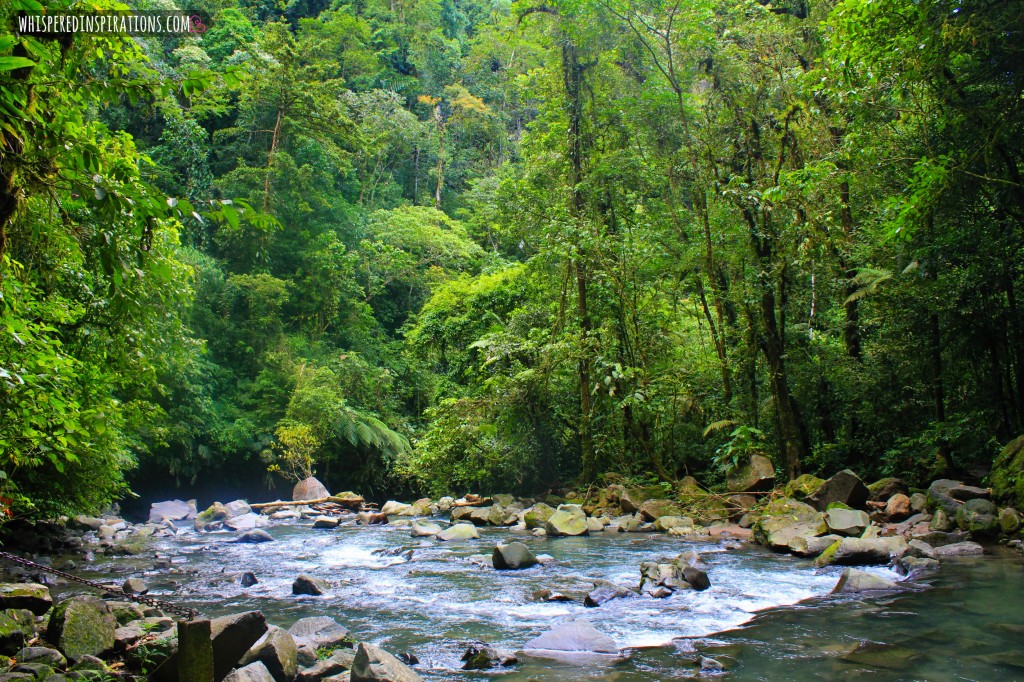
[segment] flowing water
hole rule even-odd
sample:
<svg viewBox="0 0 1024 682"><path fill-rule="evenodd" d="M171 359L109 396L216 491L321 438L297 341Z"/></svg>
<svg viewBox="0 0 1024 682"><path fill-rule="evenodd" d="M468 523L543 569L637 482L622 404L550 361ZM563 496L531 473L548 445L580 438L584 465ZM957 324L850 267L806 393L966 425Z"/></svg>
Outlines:
<svg viewBox="0 0 1024 682"><path fill-rule="evenodd" d="M101 560L82 575L120 579L143 574L152 589L150 595L172 599L210 616L252 609L263 610L269 622L285 627L304 616L330 615L350 629L356 638L374 642L393 652L413 652L420 660L417 670L428 680L473 680L495 675L460 671L465 643L480 640L515 652L533 637L571 619L585 618L611 637L629 654L624 660L578 665L520 656L520 665L500 675L502 680L576 680L657 681L716 675L699 668L701 655L721 662L728 678L757 680L852 679L868 675L874 680L1024 680L1024 579L1024 560L1015 555L946 562L930 588L880 600L827 598L841 570L816 571L809 562L752 548L725 550L718 543L686 541L661 535L603 534L580 538L539 539L499 529L483 530L481 539L457 544L410 538L408 529L379 526L313 530L307 525L280 525L267 528L277 541L258 545L236 544L229 533L189 534L157 540L156 551L173 558L173 570L146 571L138 558ZM700 553L713 587L703 592L685 591L664 599L617 599L597 608L583 608L581 599L596 578L636 587L640 562L676 555L691 548ZM499 541L523 540L535 554L549 554L555 562L519 571L498 571L476 562ZM292 597L291 583L300 572L322 577L334 585L330 594L319 597ZM575 597L574 602L536 602L532 592L545 588ZM247 589L225 577L236 571L253 571L261 582ZM412 557L375 555L375 550L412 550ZM885 568L870 569L892 578Z"/></svg>

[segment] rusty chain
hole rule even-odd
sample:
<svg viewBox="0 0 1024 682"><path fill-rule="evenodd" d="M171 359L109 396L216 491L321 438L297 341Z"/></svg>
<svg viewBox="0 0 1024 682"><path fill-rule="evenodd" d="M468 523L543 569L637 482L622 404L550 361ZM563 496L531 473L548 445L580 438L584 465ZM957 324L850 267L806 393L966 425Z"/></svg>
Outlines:
<svg viewBox="0 0 1024 682"><path fill-rule="evenodd" d="M131 601L148 605L164 611L179 615L190 621L199 615L198 611L165 601L128 592L121 588L82 578L58 569L31 561L6 552L0 551L0 557L15 563L52 574L74 582L123 596Z"/></svg>

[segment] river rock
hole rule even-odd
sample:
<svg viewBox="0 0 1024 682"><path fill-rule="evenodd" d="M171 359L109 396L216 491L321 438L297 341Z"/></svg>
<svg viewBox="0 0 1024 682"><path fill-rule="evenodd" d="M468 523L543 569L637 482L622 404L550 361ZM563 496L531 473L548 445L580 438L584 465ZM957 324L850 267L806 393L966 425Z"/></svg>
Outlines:
<svg viewBox="0 0 1024 682"><path fill-rule="evenodd" d="M787 547L791 553L796 555L811 558L816 557L820 555L833 544L842 540L841 536L833 534L822 536L796 536L791 539Z"/></svg>
<svg viewBox="0 0 1024 682"><path fill-rule="evenodd" d="M232 542L248 544L256 544L275 541L274 539L267 531L260 529L256 529L241 533Z"/></svg>
<svg viewBox="0 0 1024 682"><path fill-rule="evenodd" d="M222 503L218 502L214 502L211 506L196 516L194 523L194 527L196 531L203 531L218 529L222 523L230 517L230 513Z"/></svg>
<svg viewBox="0 0 1024 682"><path fill-rule="evenodd" d="M54 604L48 588L44 585L36 583L1 583L0 588L0 609L27 609L37 616L45 614Z"/></svg>
<svg viewBox="0 0 1024 682"><path fill-rule="evenodd" d="M69 660L75 662L85 655L101 655L114 648L117 623L111 608L107 603L97 597L83 595L69 598L58 604L51 615L47 628L47 640L56 645Z"/></svg>
<svg viewBox="0 0 1024 682"><path fill-rule="evenodd" d="M391 500L386 502L381 509L381 513L385 514L389 516L396 515L400 516L405 514L406 511L412 509L412 505Z"/></svg>
<svg viewBox="0 0 1024 682"><path fill-rule="evenodd" d="M908 494L908 488L906 482L901 479L892 477L883 478L867 486L869 491L869 501L876 502L886 502L893 496L899 494Z"/></svg>
<svg viewBox="0 0 1024 682"><path fill-rule="evenodd" d="M517 658L513 653L495 648L481 642L477 642L469 645L461 659L464 663L463 669L470 670L483 670L498 667L506 667L517 663Z"/></svg>
<svg viewBox="0 0 1024 682"><path fill-rule="evenodd" d="M663 516L654 520L653 526L655 530L664 532L676 527L691 527L694 525L692 519L688 517L674 516Z"/></svg>
<svg viewBox="0 0 1024 682"><path fill-rule="evenodd" d="M699 568L692 566L685 566L682 570L684 580L697 591L703 591L711 587L711 582L706 572Z"/></svg>
<svg viewBox="0 0 1024 682"><path fill-rule="evenodd" d="M355 653L352 649L335 650L328 659L320 660L315 660L311 665L300 672L294 682L317 682L340 679L342 674L347 676L347 671L350 671L354 663Z"/></svg>
<svg viewBox="0 0 1024 682"><path fill-rule="evenodd" d="M640 505L639 512L645 521L654 521L658 518L672 516L674 517L680 513L677 505L671 500L652 499L644 502Z"/></svg>
<svg viewBox="0 0 1024 682"><path fill-rule="evenodd" d="M933 548L933 555L937 558L953 557L972 556L978 556L983 555L984 551L983 547L978 543L967 541L947 545Z"/></svg>
<svg viewBox="0 0 1024 682"><path fill-rule="evenodd" d="M314 529L336 529L340 522L340 518L322 515L315 518L312 527Z"/></svg>
<svg viewBox="0 0 1024 682"><path fill-rule="evenodd" d="M873 574L852 568L846 567L832 593L855 593L889 591L898 590L899 586L895 583Z"/></svg>
<svg viewBox="0 0 1024 682"><path fill-rule="evenodd" d="M607 581L598 581L594 583L594 589L584 598L584 606L592 608L600 606L614 599L627 598L632 598L638 596L634 591Z"/></svg>
<svg viewBox="0 0 1024 682"><path fill-rule="evenodd" d="M865 538L846 538L839 542L831 559L831 563L842 565L860 565L887 564L893 559L902 556L908 545L902 537L893 536L891 537ZM825 552L818 559L827 559Z"/></svg>
<svg viewBox="0 0 1024 682"><path fill-rule="evenodd" d="M911 504L911 498L902 493L897 493L887 500L885 508L885 514L889 519L896 520L904 519L910 516L913 511Z"/></svg>
<svg viewBox="0 0 1024 682"><path fill-rule="evenodd" d="M389 520L387 514L376 512L361 512L357 514L356 519L357 524L362 525L381 525L388 524Z"/></svg>
<svg viewBox="0 0 1024 682"><path fill-rule="evenodd" d="M585 514L579 505L563 504L552 514L544 525L547 534L552 537L563 536L573 536L586 535L588 531Z"/></svg>
<svg viewBox="0 0 1024 682"><path fill-rule="evenodd" d="M989 500L981 498L976 498L967 501L958 509L956 517L958 527L962 530L969 532L974 536L981 538L994 538L1000 531L996 505Z"/></svg>
<svg viewBox="0 0 1024 682"><path fill-rule="evenodd" d="M504 570L510 570L528 568L538 564L539 563L537 559L523 542L512 542L507 544L499 544L494 548L492 558L493 565L495 569Z"/></svg>
<svg viewBox="0 0 1024 682"><path fill-rule="evenodd" d="M969 535L964 531L947 532L935 531L933 530L926 533L915 534L912 538L920 540L934 547L940 547L963 542L969 539Z"/></svg>
<svg viewBox="0 0 1024 682"><path fill-rule="evenodd" d="M308 645L316 649L323 648L332 648L347 644L350 640L350 631L331 617L321 616L315 617L306 617L297 621L289 628L288 632L295 640L297 645L303 646Z"/></svg>
<svg viewBox="0 0 1024 682"><path fill-rule="evenodd" d="M473 524L469 523L458 523L437 534L436 538L441 541L460 541L480 538L479 532Z"/></svg>
<svg viewBox="0 0 1024 682"><path fill-rule="evenodd" d="M439 524L423 519L418 519L411 525L411 533L412 537L432 537L437 535L443 531Z"/></svg>
<svg viewBox="0 0 1024 682"><path fill-rule="evenodd" d="M183 501L176 499L175 500L153 503L151 507L149 518L149 523L154 523L159 524L168 521L175 521L192 519L197 516L196 500ZM93 530L99 529L97 525Z"/></svg>
<svg viewBox="0 0 1024 682"><path fill-rule="evenodd" d="M446 512L452 509L454 502L454 498L450 496L444 496L439 499L437 503L438 510L442 512Z"/></svg>
<svg viewBox="0 0 1024 682"><path fill-rule="evenodd" d="M823 511L827 509L829 505L839 503L855 509L863 507L869 498L870 493L867 487L863 482L852 470L847 469L839 472L828 479L824 483L816 492L809 496L808 500L817 509Z"/></svg>
<svg viewBox="0 0 1024 682"><path fill-rule="evenodd" d="M760 543L776 550L787 550L791 539L798 536L812 537L824 534L828 530L822 514L808 504L788 498L783 498L770 502L753 528L754 538Z"/></svg>
<svg viewBox="0 0 1024 682"><path fill-rule="evenodd" d="M539 502L526 509L523 513L523 519L529 529L539 528L543 528L545 524L555 512L553 508L543 502Z"/></svg>
<svg viewBox="0 0 1024 682"><path fill-rule="evenodd" d="M469 507L463 508L469 511L468 515L460 518L466 518L476 526L498 526L503 525L506 517L504 510L500 505L495 504L487 507Z"/></svg>
<svg viewBox="0 0 1024 682"><path fill-rule="evenodd" d="M304 574L300 574L293 583L292 590L292 595L302 595L321 596L330 591L330 587L326 581L320 578Z"/></svg>
<svg viewBox="0 0 1024 682"><path fill-rule="evenodd" d="M586 620L574 620L538 636L524 645L524 649L530 652L543 654L549 652L601 654L618 654L618 648L614 640L600 632Z"/></svg>
<svg viewBox="0 0 1024 682"><path fill-rule="evenodd" d="M240 665L245 666L257 662L262 662L276 682L292 682L298 670L297 661L297 646L292 634L276 626L268 626L267 631L241 659Z"/></svg>
<svg viewBox="0 0 1024 682"><path fill-rule="evenodd" d="M232 517L224 521L224 526L236 531L249 531L266 524L266 520L260 515L251 512Z"/></svg>
<svg viewBox="0 0 1024 682"><path fill-rule="evenodd" d="M257 661L243 667L231 671L223 680L223 682L275 682L275 678L267 668L264 663Z"/></svg>
<svg viewBox="0 0 1024 682"><path fill-rule="evenodd" d="M26 643L36 636L34 614L26 609L8 609L0 612L0 655L10 656L22 650Z"/></svg>
<svg viewBox="0 0 1024 682"><path fill-rule="evenodd" d="M298 483L293 487L292 496L292 501L303 501L323 498L329 496L329 491L319 480L314 477L309 477Z"/></svg>
<svg viewBox="0 0 1024 682"><path fill-rule="evenodd" d="M1021 527L1021 515L1016 509L1007 507L1001 510L998 515L998 521L1003 534L1009 536L1018 531Z"/></svg>
<svg viewBox="0 0 1024 682"><path fill-rule="evenodd" d="M951 518L955 518L962 504L972 499L987 499L991 496L987 489L966 485L959 481L948 479L940 479L933 482L929 487L927 493L927 500L928 508L932 510L943 509Z"/></svg>
<svg viewBox="0 0 1024 682"><path fill-rule="evenodd" d="M351 682L422 682L422 678L414 671L403 663L399 659L377 646L367 643L359 643L351 671Z"/></svg>
<svg viewBox="0 0 1024 682"><path fill-rule="evenodd" d="M138 594L144 594L149 591L149 587L143 579L136 577L127 578L122 585L122 590L127 593Z"/></svg>
<svg viewBox="0 0 1024 682"><path fill-rule="evenodd" d="M250 505L244 500L238 499L225 504L224 506L230 515L230 517L236 517L251 513L253 511Z"/></svg>
<svg viewBox="0 0 1024 682"><path fill-rule="evenodd" d="M914 580L933 573L939 570L939 561L933 558L914 556L903 556L895 563L895 570L909 580Z"/></svg>
<svg viewBox="0 0 1024 682"><path fill-rule="evenodd" d="M819 490L826 481L811 474L803 474L795 479L790 481L785 485L784 492L786 497L800 501L804 501Z"/></svg>
<svg viewBox="0 0 1024 682"><path fill-rule="evenodd" d="M741 493L752 492L766 492L772 490L775 484L775 469L770 459L761 455L753 454L749 460L732 474L727 477L727 488L729 492L737 492Z"/></svg>
<svg viewBox="0 0 1024 682"><path fill-rule="evenodd" d="M919 539L915 538L909 541L905 555L906 556L922 558L934 558L934 548L927 543Z"/></svg>
<svg viewBox="0 0 1024 682"><path fill-rule="evenodd" d="M825 520L829 530L838 534L850 537L859 537L871 523L869 516L864 511L834 507L826 512Z"/></svg>

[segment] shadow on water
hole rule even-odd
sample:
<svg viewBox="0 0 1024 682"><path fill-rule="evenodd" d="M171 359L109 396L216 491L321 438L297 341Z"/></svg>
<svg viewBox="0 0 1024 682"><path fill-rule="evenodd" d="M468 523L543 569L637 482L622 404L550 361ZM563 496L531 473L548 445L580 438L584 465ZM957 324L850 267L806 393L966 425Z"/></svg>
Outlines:
<svg viewBox="0 0 1024 682"><path fill-rule="evenodd" d="M459 671L466 643L479 640L514 651L540 633L574 618L585 618L627 650L628 660L580 665L521 656L519 666L498 676L505 681L556 680L657 681L722 676L739 680L848 680L1024 680L1024 651L1019 643L1024 630L1024 559L1006 552L983 559L945 561L931 589L877 600L826 598L838 578L839 568L816 572L809 562L756 549L726 551L714 543L632 534L550 539L517 536L536 554L550 554L557 562L521 571L500 572L480 563L497 542L511 539L507 530L485 530L480 540L451 544L409 537L408 530L385 526L315 531L306 526L280 525L267 528L277 541L259 545L234 544L230 533L189 534L158 540L154 550L172 558L172 570L152 570L152 557L102 559L82 574L86 577L119 579L143 574L153 595L197 608L207 616L260 608L272 623L285 627L305 615L330 615L348 627L357 638L374 642L393 652L414 652L423 664L416 668L431 681L485 679L496 675ZM615 600L595 609L583 608L582 598L596 578L636 587L641 561L674 556L691 548L700 552L713 586L705 592L686 591L660 601L649 597ZM291 583L300 572L324 578L333 585L331 593L321 597L292 597ZM572 602L538 602L532 594L544 588L574 597ZM232 574L252 570L261 582L244 589ZM720 662L726 672L701 671L701 658ZM373 552L412 549L412 560Z"/></svg>

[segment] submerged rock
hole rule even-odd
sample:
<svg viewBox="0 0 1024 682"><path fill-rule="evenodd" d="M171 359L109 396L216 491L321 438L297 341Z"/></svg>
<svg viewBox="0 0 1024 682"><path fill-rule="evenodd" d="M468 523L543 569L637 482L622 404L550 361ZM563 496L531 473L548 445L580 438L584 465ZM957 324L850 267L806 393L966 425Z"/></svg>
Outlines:
<svg viewBox="0 0 1024 682"><path fill-rule="evenodd" d="M241 543L256 544L274 541L274 538L266 531L260 529L256 529L241 533L238 537L235 538L234 542Z"/></svg>

